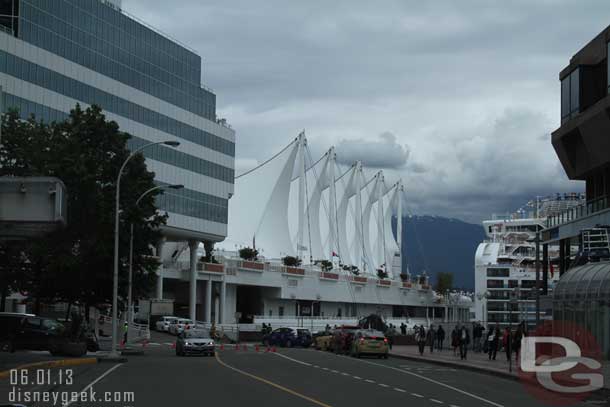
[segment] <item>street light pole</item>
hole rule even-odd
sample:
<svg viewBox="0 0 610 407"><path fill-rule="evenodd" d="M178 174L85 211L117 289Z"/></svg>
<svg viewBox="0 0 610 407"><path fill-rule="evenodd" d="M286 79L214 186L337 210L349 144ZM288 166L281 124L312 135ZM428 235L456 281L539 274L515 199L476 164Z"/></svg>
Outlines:
<svg viewBox="0 0 610 407"><path fill-rule="evenodd" d="M128 287L128 295L127 318L128 324L133 324L133 313L132 300L133 282L132 284L133 274L132 272L133 268L133 250L134 230L134 226L133 221L130 225L130 236L129 259ZM170 189L180 189L184 188L184 185L178 184L172 185L162 185L151 188L144 192L135 202L135 206L138 207L141 200L147 195L157 190ZM130 334L128 329L128 343Z"/></svg>
<svg viewBox="0 0 610 407"><path fill-rule="evenodd" d="M540 324L540 232L538 231L536 232L535 243L536 265L535 268L535 299L536 303L535 307L536 307L535 311L536 329Z"/></svg>
<svg viewBox="0 0 610 407"><path fill-rule="evenodd" d="M149 143L135 150L126 158L121 167L117 176L116 186L115 209L114 258L113 283L112 314L112 347L109 357L118 357L117 346L117 332L118 326L117 321L118 315L117 311L118 305L118 273L119 251L119 235L120 185L120 180L125 167L131 158L144 149L154 145L162 144L174 147L177 147L180 143L176 141L164 141L158 142Z"/></svg>

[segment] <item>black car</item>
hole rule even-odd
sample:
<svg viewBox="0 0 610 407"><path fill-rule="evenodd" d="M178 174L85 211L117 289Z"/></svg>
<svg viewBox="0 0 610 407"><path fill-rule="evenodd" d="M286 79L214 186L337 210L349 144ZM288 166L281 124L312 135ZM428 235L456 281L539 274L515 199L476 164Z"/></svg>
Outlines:
<svg viewBox="0 0 610 407"><path fill-rule="evenodd" d="M30 314L6 313L0 313L0 350L10 352L21 349L32 350L46 350L55 355L61 354L66 344L69 342L64 325L53 319L40 317Z"/></svg>

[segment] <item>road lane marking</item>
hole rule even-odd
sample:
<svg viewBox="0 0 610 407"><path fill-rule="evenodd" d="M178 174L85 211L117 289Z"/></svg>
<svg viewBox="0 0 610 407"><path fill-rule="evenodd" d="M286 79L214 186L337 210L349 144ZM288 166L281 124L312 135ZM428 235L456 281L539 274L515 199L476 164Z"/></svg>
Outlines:
<svg viewBox="0 0 610 407"><path fill-rule="evenodd" d="M62 406L67 407L69 406L80 398L80 394L88 392L86 391L102 379L122 365L120 363L113 366L104 372L104 373L94 380L83 389L79 392L76 398L72 399L67 403Z"/></svg>
<svg viewBox="0 0 610 407"><path fill-rule="evenodd" d="M275 355L281 357L299 364L307 366L312 367L312 364L298 360L292 358L280 353L272 353Z"/></svg>
<svg viewBox="0 0 610 407"><path fill-rule="evenodd" d="M351 376L356 379L361 380L362 378L358 376Z"/></svg>
<svg viewBox="0 0 610 407"><path fill-rule="evenodd" d="M324 407L332 407L330 405L302 394L271 381L247 372L227 364L220 359L218 352L215 352L215 357L219 364L236 372L261 382L298 397L311 402L319 406Z"/></svg>
<svg viewBox="0 0 610 407"><path fill-rule="evenodd" d="M331 370L331 372L335 373L339 373L339 371L335 370Z"/></svg>
<svg viewBox="0 0 610 407"><path fill-rule="evenodd" d="M487 403L496 407L504 407L504 405L497 403L476 395L441 382L434 380L416 373L410 372L403 369L398 368L364 360L360 359L354 359L354 361L368 364L385 368L398 371L404 374L411 375L438 385L455 391L459 393L463 394L483 402Z"/></svg>
<svg viewBox="0 0 610 407"><path fill-rule="evenodd" d="M429 399L431 402L439 404L443 404L443 402L435 399L430 398L432 399Z"/></svg>
<svg viewBox="0 0 610 407"><path fill-rule="evenodd" d="M371 383L377 383L374 381L369 379L365 379L366 382Z"/></svg>
<svg viewBox="0 0 610 407"><path fill-rule="evenodd" d="M349 374L344 372L340 373L345 376L349 376Z"/></svg>
<svg viewBox="0 0 610 407"><path fill-rule="evenodd" d="M411 393L412 396L420 398L424 398L424 396L416 393Z"/></svg>
<svg viewBox="0 0 610 407"><path fill-rule="evenodd" d="M406 393L406 390L399 388L394 388L394 390L399 392Z"/></svg>
<svg viewBox="0 0 610 407"><path fill-rule="evenodd" d="M379 383L379 386L383 387L388 388L389 386L385 384Z"/></svg>

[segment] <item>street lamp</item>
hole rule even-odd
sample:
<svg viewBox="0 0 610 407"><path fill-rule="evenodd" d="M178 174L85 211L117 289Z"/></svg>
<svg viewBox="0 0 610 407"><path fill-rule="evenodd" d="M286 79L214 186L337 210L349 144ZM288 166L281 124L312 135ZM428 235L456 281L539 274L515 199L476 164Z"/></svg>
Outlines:
<svg viewBox="0 0 610 407"><path fill-rule="evenodd" d="M112 347L109 357L118 357L117 346L117 319L118 297L118 284L119 240L119 212L120 206L119 202L120 192L120 180L124 169L129 160L141 151L151 146L161 144L167 145L173 147L177 147L180 143L176 141L163 141L159 142L154 142L146 144L132 151L123 163L117 176L116 187L115 218L114 255L113 285L112 322Z"/></svg>
<svg viewBox="0 0 610 407"><path fill-rule="evenodd" d="M128 288L128 293L127 320L130 325L133 322L132 299L132 279L133 249L134 227L133 222L130 225L130 236L129 259ZM184 188L184 185L178 184L174 184L172 185L162 185L151 188L146 191L140 195L140 197L136 200L135 205L137 207L142 199L147 195L157 190L170 189L180 189ZM130 335L128 330L128 340Z"/></svg>

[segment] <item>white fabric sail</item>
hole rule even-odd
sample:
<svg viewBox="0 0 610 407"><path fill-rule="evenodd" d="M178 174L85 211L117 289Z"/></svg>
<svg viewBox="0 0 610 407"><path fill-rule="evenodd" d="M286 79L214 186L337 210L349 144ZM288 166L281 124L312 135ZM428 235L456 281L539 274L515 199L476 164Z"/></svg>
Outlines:
<svg viewBox="0 0 610 407"><path fill-rule="evenodd" d="M320 172L315 186L312 191L308 207L310 221L311 247L311 255L313 256L314 260L325 259L329 258L329 254L324 250L322 242L323 242L320 227L320 210L322 194L323 190L329 187L328 176L327 171L328 173L329 164L334 165L330 160L330 156L327 152L327 157Z"/></svg>
<svg viewBox="0 0 610 407"><path fill-rule="evenodd" d="M397 183L384 196L384 224L385 246L385 257L386 271L388 272L388 276L395 279L397 276L393 267L394 261L397 254L399 258L401 257L400 249L392 231L392 220L393 214L398 212L399 187Z"/></svg>
<svg viewBox="0 0 610 407"><path fill-rule="evenodd" d="M371 232L370 230L371 214L373 206L377 199L377 193L380 183L379 173L375 175L375 179L372 185L368 187L368 198L362 212L362 234L363 240L364 256L367 266L367 274L376 275L376 270L379 265L376 260L371 243ZM374 235L372 239L376 240Z"/></svg>
<svg viewBox="0 0 610 407"><path fill-rule="evenodd" d="M295 253L288 230L287 216L288 196L290 189L290 182L294 167L298 144L296 139L282 152L264 165L251 172L235 180L235 194L229 201L229 214L228 235L224 245L227 249L231 250L230 245L243 246L252 246L255 237L256 247L264 250L264 255L268 256L283 253Z"/></svg>
<svg viewBox="0 0 610 407"><path fill-rule="evenodd" d="M347 230L346 226L348 207L350 198L356 194L356 178L359 173L357 170L358 166L354 165L350 171L348 180L344 189L337 211L338 233L339 255L342 263L346 265L356 265L360 263L358 259L355 263L350 253L347 237Z"/></svg>

